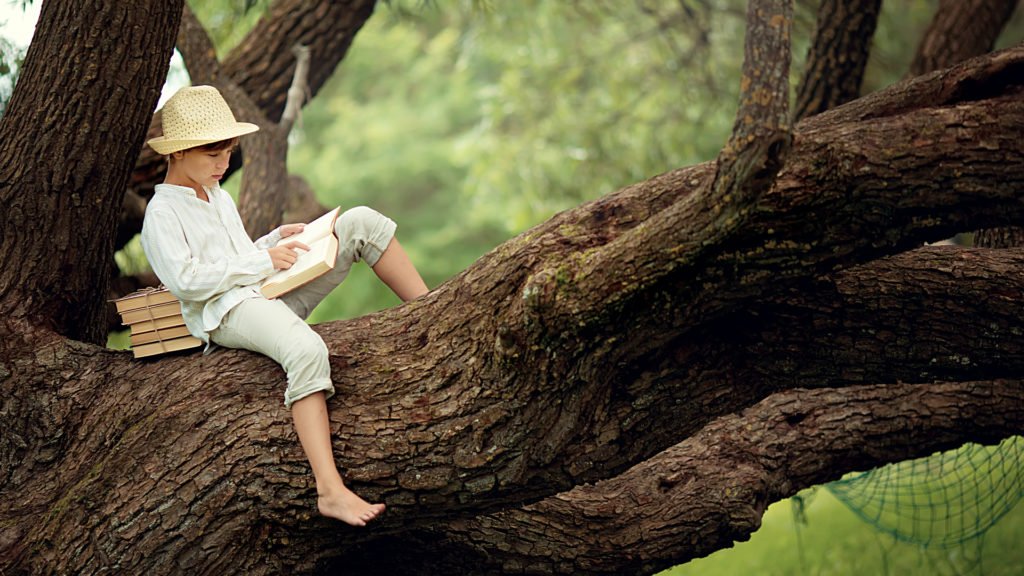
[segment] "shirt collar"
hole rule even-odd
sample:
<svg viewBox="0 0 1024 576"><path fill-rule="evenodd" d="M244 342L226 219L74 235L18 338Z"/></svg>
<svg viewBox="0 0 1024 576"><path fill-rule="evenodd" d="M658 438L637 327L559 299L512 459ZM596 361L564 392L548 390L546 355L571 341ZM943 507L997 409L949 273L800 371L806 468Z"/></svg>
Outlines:
<svg viewBox="0 0 1024 576"><path fill-rule="evenodd" d="M177 195L182 195L193 198L197 198L197 195L195 191L192 187L166 183L160 183L155 185L154 192L165 192ZM219 186L215 186L211 187L203 186L209 196L213 190L219 190Z"/></svg>

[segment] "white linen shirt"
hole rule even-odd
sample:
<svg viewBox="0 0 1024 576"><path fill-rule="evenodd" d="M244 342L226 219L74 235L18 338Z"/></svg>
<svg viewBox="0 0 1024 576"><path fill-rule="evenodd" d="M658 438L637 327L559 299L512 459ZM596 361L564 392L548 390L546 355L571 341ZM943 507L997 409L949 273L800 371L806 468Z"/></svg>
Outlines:
<svg viewBox="0 0 1024 576"><path fill-rule="evenodd" d="M268 250L281 239L279 228L253 242L247 234L231 196L218 186L205 187L210 202L202 201L191 187L163 183L155 186L155 194L147 206L141 237L142 247L153 270L161 281L181 302L184 321L192 335L206 342L205 354L211 350L209 332L217 328L226 314L242 300L262 297L257 284L275 271Z"/></svg>

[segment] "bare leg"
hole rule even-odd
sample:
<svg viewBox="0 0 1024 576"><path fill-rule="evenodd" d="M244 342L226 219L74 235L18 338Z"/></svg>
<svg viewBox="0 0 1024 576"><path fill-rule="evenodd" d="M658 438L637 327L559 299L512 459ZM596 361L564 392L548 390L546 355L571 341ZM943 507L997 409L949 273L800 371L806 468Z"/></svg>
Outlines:
<svg viewBox="0 0 1024 576"><path fill-rule="evenodd" d="M400 298L404 301L412 300L428 292L428 288L397 239L392 238L388 246L372 269L381 280Z"/></svg>
<svg viewBox="0 0 1024 576"><path fill-rule="evenodd" d="M323 515L341 520L355 526L363 526L384 510L384 504L370 504L359 497L345 486L335 464L331 444L329 421L324 392L319 392L292 403L292 413L295 427L302 446L311 465L317 486L319 511Z"/></svg>

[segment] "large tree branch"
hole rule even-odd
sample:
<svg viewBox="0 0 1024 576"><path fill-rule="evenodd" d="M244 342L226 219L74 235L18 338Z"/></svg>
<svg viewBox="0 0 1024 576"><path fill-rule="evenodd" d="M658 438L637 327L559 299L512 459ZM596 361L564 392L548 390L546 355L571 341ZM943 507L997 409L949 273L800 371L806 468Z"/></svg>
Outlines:
<svg viewBox="0 0 1024 576"><path fill-rule="evenodd" d="M913 110L954 106L959 103L984 99L1019 90L1024 72L1024 62L1021 57L1024 44L1019 44L1014 47L977 57L915 79L898 83L821 114L809 118L800 123L805 130L837 123L859 121L901 115Z"/></svg>
<svg viewBox="0 0 1024 576"><path fill-rule="evenodd" d="M568 398L545 394L544 386L530 391L529 420L543 423L568 417L567 410L580 410L585 396L599 395L593 419L564 421L561 425L578 430L575 441L549 447L547 439L497 426L503 416L493 408L467 411L462 418L457 402L474 402L488 395L471 381L457 392L459 376L442 367L439 377L450 380L442 397L416 389L403 394L380 380L356 384L340 382L341 461L362 491L384 488L391 511L373 535L432 524L440 520L536 496L538 487L525 483L496 491L503 451L554 457L565 461L574 483L605 476L698 429L712 416L738 410L777 390L794 385L850 386L889 374L906 382L972 375L1013 376L1024 371L1024 355L1019 338L998 338L1014 329L1024 287L1024 256L1011 251L962 250L947 248L900 256L843 274L832 289L819 289L817 298L800 304L792 295L764 305L768 310L786 307L761 323L723 325L717 333L694 334L692 342L677 342L645 370L617 377L607 391L576 389ZM267 401L281 376L270 361L239 352L211 358L222 378L206 376L196 387L186 385L207 363L162 361L158 364L124 363L143 382L149 372L180 385L143 397L109 386L119 378L93 372L98 367L81 351L63 349L56 357L75 358L74 388L56 393L72 399L94 384L105 387L108 402L101 399L93 411L106 422L160 422L159 430L147 423L127 431L108 424L76 441L60 475L70 481L89 469L99 476L64 492L71 500L88 497L92 486L111 492L104 470L133 471L116 479L133 489L116 492L88 530L118 536L116 542L137 541L137 535L180 530L209 532L208 545L233 550L227 542L256 538L249 532L214 530L220 500L206 501L210 494L231 494L238 530L271 524L269 539L289 538L303 542L248 561L300 566L306 550L338 551L358 536L322 532L324 524L307 524L310 512L299 504L311 491L301 453L291 443L286 415ZM356 353L333 358L337 373L357 378L375 373L373 358ZM325 334L334 352L375 346L360 329L340 338L336 329L346 324L331 324ZM47 475L32 474L32 459L15 466L10 484L24 490L26 481L53 482ZM422 467L423 459L469 466L458 488L439 467ZM53 420L19 401L11 411L39 423ZM49 434L38 447L18 439L25 453L48 454ZM412 324L387 332L393 321L377 324L386 339L411 330ZM57 439L67 430L83 430L72 415L64 415ZM497 435L492 451L477 452L480 440ZM242 402L233 374L247 373ZM36 541L38 534L7 535L10 541ZM155 520L148 508L162 504L167 506ZM382 358L389 365L410 366L404 359ZM43 514L27 501L20 513ZM144 562L145 550L129 553L132 561ZM125 381L126 390L145 390L138 382ZM484 381L490 390L502 390L500 383ZM167 373L168 363L175 364L179 376ZM934 323L935 309L948 319ZM518 471L539 480L539 471ZM66 359L54 369L68 370ZM451 454L435 460L430 453ZM982 341L974 334L992 334Z"/></svg>
<svg viewBox="0 0 1024 576"><path fill-rule="evenodd" d="M909 75L918 75L947 67L977 55L983 54L991 50L1019 0L968 0L958 1L942 0L932 21L919 44L917 52L910 66ZM1024 232L1017 226L978 230L974 237L975 245L987 247L1007 247L1024 245Z"/></svg>
<svg viewBox="0 0 1024 576"><path fill-rule="evenodd" d="M882 0L822 0L818 11L816 32L808 51L807 60L801 81L798 87L793 119L798 120L829 110L859 97L865 68L867 64L871 40L874 34Z"/></svg>
<svg viewBox="0 0 1024 576"><path fill-rule="evenodd" d="M720 379L720 395L734 399L739 391L751 397L776 390L774 398L792 386L848 386L891 378L898 382L920 382L927 389L932 379L994 377L1024 374L1024 345L1021 341L1018 313L1024 289L1024 251L969 250L943 247L920 249L849 270L809 290L780 297L751 311L746 319L732 318L722 330L698 336L710 345L691 354L701 360L686 366L696 389L713 389ZM449 533L443 526L411 539L431 548L431 562L418 568L424 571L464 570L559 571L594 573L645 572L653 562L679 563L729 544L728 536L695 550L688 546L695 539L684 535L696 530L690 513L693 502L681 502L673 498L630 498L632 485L653 471L687 467L676 446L615 479L553 497L519 511L499 513L472 520L454 522ZM669 407L685 430L701 421L693 416L709 408L703 403L687 411L702 398L676 398ZM386 538L341 556L341 561L373 571L366 562L391 542ZM603 510L629 510L620 520L606 523L586 505L603 501ZM401 563L422 549L417 545L407 545L401 554L390 554L389 561ZM651 367L650 373L665 374L673 370L670 362ZM845 463L830 470L835 476L853 468ZM832 392L856 397L861 388ZM792 452L807 460L812 457L795 446ZM643 533L643 543L626 542ZM648 422L649 414L640 414L637 422ZM939 427L956 426L955 422L942 421ZM974 404L966 404L969 413L979 408ZM874 457L883 453L872 443ZM389 563L377 567L384 573Z"/></svg>
<svg viewBox="0 0 1024 576"><path fill-rule="evenodd" d="M224 61L224 69L255 102L271 121L278 122L286 106L290 83L295 74L296 61L292 56L292 47L298 44L310 47L310 67L308 73L308 85L311 96L317 94L346 54L355 36L373 13L377 0L351 0L344 2L320 0L277 0L253 29Z"/></svg>
<svg viewBox="0 0 1024 576"><path fill-rule="evenodd" d="M748 4L747 25L739 104L730 138L718 156L716 170L709 192L698 197L701 212L711 212L714 218L707 224L716 233L704 235L708 239L718 234L727 234L743 224L746 214L762 193L773 184L789 150L792 139L789 110L789 67L791 58L790 39L792 0L751 0Z"/></svg>
<svg viewBox="0 0 1024 576"><path fill-rule="evenodd" d="M190 79L193 85L202 85L216 83L222 75L222 69L216 54L216 48L203 26L189 6L185 4L183 8L182 20L179 26L176 45L188 70ZM242 105L238 102L236 106Z"/></svg>
<svg viewBox="0 0 1024 576"><path fill-rule="evenodd" d="M613 479L578 488L522 509L447 523L444 534L419 541L403 537L401 546L387 538L345 554L336 563L368 574L507 573L548 574L650 574L746 540L758 529L766 506L810 486L837 479L847 472L867 469L954 448L968 441L989 444L1024 431L1024 381L958 382L923 385L899 384L858 386L835 390L786 389L741 412L716 419L690 438Z"/></svg>

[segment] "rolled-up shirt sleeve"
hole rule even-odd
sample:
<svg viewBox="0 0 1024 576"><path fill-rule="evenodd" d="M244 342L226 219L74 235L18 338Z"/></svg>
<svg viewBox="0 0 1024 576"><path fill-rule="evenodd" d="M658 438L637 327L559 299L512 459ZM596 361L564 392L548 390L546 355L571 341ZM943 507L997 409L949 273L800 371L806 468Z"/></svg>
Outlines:
<svg viewBox="0 0 1024 576"><path fill-rule="evenodd" d="M192 253L177 217L169 211L159 211L146 214L141 239L143 249L153 270L171 293L184 300L206 301L236 286L244 286L258 282L275 272L272 261L267 249L259 249L227 258L220 258L207 261Z"/></svg>

